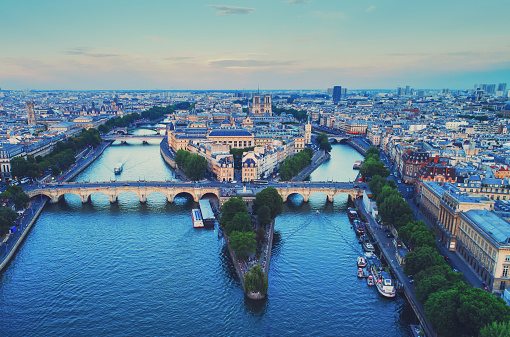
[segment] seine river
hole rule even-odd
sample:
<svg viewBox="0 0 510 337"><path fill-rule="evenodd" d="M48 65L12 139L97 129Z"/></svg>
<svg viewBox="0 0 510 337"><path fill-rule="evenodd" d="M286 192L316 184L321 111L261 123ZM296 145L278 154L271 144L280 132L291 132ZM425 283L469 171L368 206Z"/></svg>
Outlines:
<svg viewBox="0 0 510 337"><path fill-rule="evenodd" d="M338 195L333 203L326 203L326 195L318 193L311 196L309 203L302 203L302 197L293 195L276 222L276 230L270 270L268 299L262 303L245 300L241 286L227 255L224 243L213 230L193 229L189 214L194 202L178 197L175 202L169 205L163 195L150 194L146 204L141 204L135 194L123 193L116 204L111 204L105 195L94 194L90 203L82 205L78 197L68 194L64 202L47 206L11 264L0 277L0 335L5 336L238 336L407 336L406 326L416 320L409 305L401 294L392 300L382 298L373 287L369 288L364 280L356 277L356 257L362 252L346 216L347 195ZM98 160L77 177L76 181L102 181L114 179L113 168L119 162L124 163L124 169L118 180L170 180L174 178L172 170L161 159L158 145L111 145ZM312 180L353 180L357 173L351 165L362 157L347 145L334 145L331 159L310 176ZM316 216L316 208L322 213Z"/></svg>

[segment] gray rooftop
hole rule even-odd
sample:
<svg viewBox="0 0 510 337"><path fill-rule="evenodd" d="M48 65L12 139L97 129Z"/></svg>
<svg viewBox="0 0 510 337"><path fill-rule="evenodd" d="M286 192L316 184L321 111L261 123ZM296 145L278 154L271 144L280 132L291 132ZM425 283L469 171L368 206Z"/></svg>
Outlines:
<svg viewBox="0 0 510 337"><path fill-rule="evenodd" d="M485 209L483 210L470 210L464 213L469 219L483 230L487 236L500 243L501 244L509 244L508 240L510 237L510 223L509 223L495 213Z"/></svg>

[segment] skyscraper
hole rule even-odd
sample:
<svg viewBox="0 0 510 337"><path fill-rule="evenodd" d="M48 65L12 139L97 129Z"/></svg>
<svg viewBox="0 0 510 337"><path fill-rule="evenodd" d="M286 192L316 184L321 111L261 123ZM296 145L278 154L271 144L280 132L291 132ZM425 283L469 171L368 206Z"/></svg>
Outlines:
<svg viewBox="0 0 510 337"><path fill-rule="evenodd" d="M333 91L333 102L334 104L338 104L340 102L342 94L342 87L340 86L334 86Z"/></svg>

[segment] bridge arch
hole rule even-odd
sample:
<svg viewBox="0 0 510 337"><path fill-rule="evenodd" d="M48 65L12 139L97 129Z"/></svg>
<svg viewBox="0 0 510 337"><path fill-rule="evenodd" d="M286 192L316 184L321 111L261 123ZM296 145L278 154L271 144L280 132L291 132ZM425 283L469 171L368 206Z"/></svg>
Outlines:
<svg viewBox="0 0 510 337"><path fill-rule="evenodd" d="M159 190L154 190L156 191L151 191L147 193L146 200L152 199L156 199L161 197L160 196L164 197L168 202L168 196L163 191ZM150 196L152 197L149 197Z"/></svg>
<svg viewBox="0 0 510 337"><path fill-rule="evenodd" d="M196 202L198 202L198 201L195 196L195 195L188 191L180 191L175 195L174 199L175 201L175 198L183 198L190 199Z"/></svg>
<svg viewBox="0 0 510 337"><path fill-rule="evenodd" d="M290 202L297 203L306 202L303 194L298 192L292 192L288 194L285 199L284 202Z"/></svg>

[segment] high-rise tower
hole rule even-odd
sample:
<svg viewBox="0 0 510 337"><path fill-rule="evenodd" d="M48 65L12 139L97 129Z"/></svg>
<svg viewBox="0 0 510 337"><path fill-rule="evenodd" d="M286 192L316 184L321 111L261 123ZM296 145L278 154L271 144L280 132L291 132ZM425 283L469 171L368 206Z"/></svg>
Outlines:
<svg viewBox="0 0 510 337"><path fill-rule="evenodd" d="M27 108L28 124L29 125L34 125L36 124L34 108L34 103L32 102L27 102L26 104Z"/></svg>
<svg viewBox="0 0 510 337"><path fill-rule="evenodd" d="M338 104L340 102L342 94L342 87L340 86L334 86L333 89L333 102L334 104Z"/></svg>

